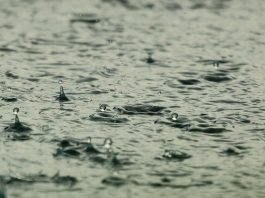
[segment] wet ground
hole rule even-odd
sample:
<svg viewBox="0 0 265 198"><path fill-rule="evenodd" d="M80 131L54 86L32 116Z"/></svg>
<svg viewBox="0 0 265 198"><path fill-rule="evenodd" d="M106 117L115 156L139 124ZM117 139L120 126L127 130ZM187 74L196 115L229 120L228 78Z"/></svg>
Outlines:
<svg viewBox="0 0 265 198"><path fill-rule="evenodd" d="M0 196L15 197L133 197L202 197L206 198L229 197L264 197L265 170L264 147L265 136L264 77L265 28L264 17L265 5L262 0L246 1L225 0L179 1L79 0L74 1L60 0L54 1L37 0L0 0L0 125L1 129L0 142ZM59 97L60 86L64 86L64 96L62 91Z"/></svg>

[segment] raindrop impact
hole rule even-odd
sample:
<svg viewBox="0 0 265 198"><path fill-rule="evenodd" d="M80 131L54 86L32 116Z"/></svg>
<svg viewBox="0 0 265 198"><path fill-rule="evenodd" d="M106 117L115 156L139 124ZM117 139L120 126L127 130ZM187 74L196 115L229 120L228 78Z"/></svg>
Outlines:
<svg viewBox="0 0 265 198"><path fill-rule="evenodd" d="M151 64L155 62L155 61L152 57L152 53L150 51L148 54L148 58L146 60L147 63Z"/></svg>
<svg viewBox="0 0 265 198"><path fill-rule="evenodd" d="M13 113L15 116L15 124L20 125L21 124L19 120L18 114L19 110L20 109L16 107L16 108L13 109Z"/></svg>
<svg viewBox="0 0 265 198"><path fill-rule="evenodd" d="M176 121L178 117L178 114L177 113L173 113L171 116L172 121Z"/></svg>
<svg viewBox="0 0 265 198"><path fill-rule="evenodd" d="M15 115L15 119L14 123L12 123L4 129L7 132L18 132L16 133L28 132L32 130L31 128L26 126L21 123L18 116L19 111L19 107L18 109L17 107L13 109L13 114Z"/></svg>
<svg viewBox="0 0 265 198"><path fill-rule="evenodd" d="M14 108L13 111L14 114L17 115L19 111L19 108Z"/></svg>
<svg viewBox="0 0 265 198"><path fill-rule="evenodd" d="M107 107L107 105L105 104L101 104L99 108L100 111L102 112L106 111Z"/></svg>
<svg viewBox="0 0 265 198"><path fill-rule="evenodd" d="M85 150L84 151L89 154L98 154L101 152L97 150L92 143L92 138L90 137L89 136L87 142L85 146Z"/></svg>
<svg viewBox="0 0 265 198"><path fill-rule="evenodd" d="M61 102L69 101L68 96L67 98L64 92L64 89L62 85L63 81L61 80L59 80L60 88L59 97L58 95L57 100L59 100Z"/></svg>
<svg viewBox="0 0 265 198"><path fill-rule="evenodd" d="M218 69L219 67L220 62L219 61L215 61L214 63L213 61L213 65L215 69Z"/></svg>
<svg viewBox="0 0 265 198"><path fill-rule="evenodd" d="M107 151L111 151L112 150L112 146L113 142L111 138L106 138L104 141L104 145L103 143L104 148L108 149L107 150Z"/></svg>

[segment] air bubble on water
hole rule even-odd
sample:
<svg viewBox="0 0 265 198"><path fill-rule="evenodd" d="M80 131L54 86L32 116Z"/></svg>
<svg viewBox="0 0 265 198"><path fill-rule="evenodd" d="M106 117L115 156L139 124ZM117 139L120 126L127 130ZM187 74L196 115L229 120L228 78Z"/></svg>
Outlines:
<svg viewBox="0 0 265 198"><path fill-rule="evenodd" d="M57 82L60 84L64 83L63 82L61 79Z"/></svg>
<svg viewBox="0 0 265 198"><path fill-rule="evenodd" d="M173 113L171 116L171 119L174 121L176 121L178 117L178 114L177 113Z"/></svg>
<svg viewBox="0 0 265 198"><path fill-rule="evenodd" d="M19 107L18 109L17 107L13 109L13 113L16 115L17 115L19 111Z"/></svg>

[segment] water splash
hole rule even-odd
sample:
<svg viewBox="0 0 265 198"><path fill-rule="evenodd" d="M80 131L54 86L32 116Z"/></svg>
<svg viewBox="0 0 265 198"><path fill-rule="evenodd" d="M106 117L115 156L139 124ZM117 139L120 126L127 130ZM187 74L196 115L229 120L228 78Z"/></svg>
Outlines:
<svg viewBox="0 0 265 198"><path fill-rule="evenodd" d="M126 111L122 108L120 107L115 107L117 106L113 107L113 111L114 109L117 113L122 114Z"/></svg>
<svg viewBox="0 0 265 198"><path fill-rule="evenodd" d="M119 160L117 156L118 154L114 152L113 147L112 149L113 142L111 138L106 138L104 141L104 148L107 149L107 166L109 166L109 168L113 169L120 168L122 166L122 162Z"/></svg>
<svg viewBox="0 0 265 198"><path fill-rule="evenodd" d="M174 160L181 161L191 158L192 156L188 154L181 151L176 150L172 150L166 149L163 154L162 157L165 159L170 160Z"/></svg>
<svg viewBox="0 0 265 198"><path fill-rule="evenodd" d="M19 112L19 108L15 108L13 109L13 113L15 116L15 124L21 124L19 120L18 114Z"/></svg>
<svg viewBox="0 0 265 198"><path fill-rule="evenodd" d="M60 88L59 97L58 95L57 100L59 100L61 102L69 101L69 100L68 96L67 98L64 92L64 89L62 85L63 81L61 80L60 79L58 83L60 84Z"/></svg>
<svg viewBox="0 0 265 198"><path fill-rule="evenodd" d="M127 105L120 107L114 107L113 109L119 113L119 114L134 115L142 114L143 115L162 115L165 108L166 107L157 106L142 104L135 104L133 105Z"/></svg>
<svg viewBox="0 0 265 198"><path fill-rule="evenodd" d="M154 121L154 124L161 124L170 126L175 128L179 128L184 130L188 130L191 125L191 121L186 117L182 115L182 116L178 117L180 116L176 113L172 113L170 116L165 119L161 118L157 120Z"/></svg>
<svg viewBox="0 0 265 198"><path fill-rule="evenodd" d="M126 119L128 118L118 116L117 114L123 114L124 109L117 107L113 107L113 109L107 108L110 106L106 104L101 104L97 110L97 112L89 116L89 119L93 121L99 121L109 123L116 123L116 124L120 123L124 123L130 120Z"/></svg>
<svg viewBox="0 0 265 198"><path fill-rule="evenodd" d="M113 142L111 138L107 138L104 140L104 144L103 145L106 150L107 148L107 152L112 152L113 150L112 151L112 146Z"/></svg>
<svg viewBox="0 0 265 198"><path fill-rule="evenodd" d="M105 104L101 104L99 108L99 111L103 112L107 110L107 106L109 105Z"/></svg>
<svg viewBox="0 0 265 198"><path fill-rule="evenodd" d="M10 124L9 126L5 127L4 131L5 130L7 132L17 132L19 133L24 132L28 132L32 130L31 128L23 125L20 121L18 115L19 111L19 107L18 109L17 107L13 109L13 113L15 116L15 122Z"/></svg>
<svg viewBox="0 0 265 198"><path fill-rule="evenodd" d="M63 148L68 147L72 145L70 142L71 141L66 140L62 140L59 144L59 146Z"/></svg>
<svg viewBox="0 0 265 198"><path fill-rule="evenodd" d="M17 107L13 109L13 113L16 115L17 115L19 111L19 107L18 109Z"/></svg>
<svg viewBox="0 0 265 198"><path fill-rule="evenodd" d="M219 67L220 62L218 61L214 62L213 61L213 65L215 69L218 69Z"/></svg>
<svg viewBox="0 0 265 198"><path fill-rule="evenodd" d="M152 54L150 51L148 54L148 58L146 60L147 63L150 64L154 63L156 61L152 58Z"/></svg>
<svg viewBox="0 0 265 198"><path fill-rule="evenodd" d="M88 144L92 144L92 139L89 135L87 142Z"/></svg>
<svg viewBox="0 0 265 198"><path fill-rule="evenodd" d="M172 121L176 121L178 117L178 114L177 113L173 113L172 115L171 113L171 117Z"/></svg>
<svg viewBox="0 0 265 198"><path fill-rule="evenodd" d="M87 143L85 145L85 150L84 151L88 154L97 154L102 153L100 151L96 149L92 143L92 138L90 137L88 137Z"/></svg>

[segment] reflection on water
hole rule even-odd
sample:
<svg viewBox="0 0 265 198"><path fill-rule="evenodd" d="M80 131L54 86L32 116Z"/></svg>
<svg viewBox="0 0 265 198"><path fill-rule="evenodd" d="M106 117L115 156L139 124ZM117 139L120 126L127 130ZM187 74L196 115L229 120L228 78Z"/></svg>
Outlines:
<svg viewBox="0 0 265 198"><path fill-rule="evenodd" d="M242 3L238 1L224 0L159 1L121 0L62 1L0 0L0 109L0 117L2 132L0 136L0 197L108 197L173 197L177 194L181 197L258 197L264 197L264 123L264 49L264 27L262 23L264 7L261 0L256 0Z"/></svg>

